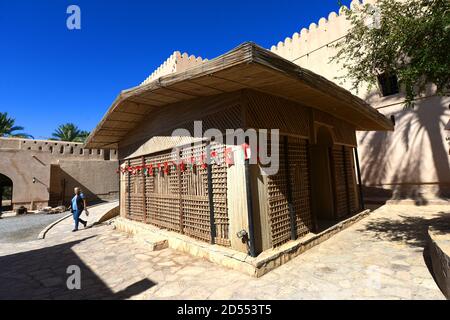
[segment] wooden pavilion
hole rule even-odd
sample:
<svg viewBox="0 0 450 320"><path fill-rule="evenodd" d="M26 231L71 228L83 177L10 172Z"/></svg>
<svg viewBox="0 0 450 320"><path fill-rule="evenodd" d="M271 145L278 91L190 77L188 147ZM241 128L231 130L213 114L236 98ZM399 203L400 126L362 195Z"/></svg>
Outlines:
<svg viewBox="0 0 450 320"><path fill-rule="evenodd" d="M298 66L252 43L245 43L223 55L182 72L167 75L148 83L122 92L116 99L103 119L88 139L87 148L115 148L119 150L121 186L121 216L126 218L184 234L201 241L206 241L256 256L262 252L321 229L363 210L356 146L355 130L393 130L392 123L362 100L330 81ZM227 158L227 151L237 147L194 136L194 121L202 120L204 130L217 127L225 136L226 129L279 129L280 135L278 172L271 175L262 174L260 163L251 163L248 158L242 163L206 163L203 157ZM173 129L185 128L191 135L172 137Z"/></svg>

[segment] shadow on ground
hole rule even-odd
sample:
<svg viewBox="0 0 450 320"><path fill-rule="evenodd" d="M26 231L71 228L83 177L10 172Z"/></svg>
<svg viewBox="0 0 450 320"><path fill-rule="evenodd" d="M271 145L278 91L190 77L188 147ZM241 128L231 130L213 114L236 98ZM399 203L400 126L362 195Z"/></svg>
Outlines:
<svg viewBox="0 0 450 320"><path fill-rule="evenodd" d="M384 241L396 241L404 243L412 247L423 248L423 259L429 271L436 283L436 276L433 270L428 242L429 238L428 232L428 228L432 227L437 234L450 234L450 212L438 212L433 218L427 219L423 217L408 216L400 215L400 219L393 220L388 218L378 219L368 222L365 227L360 230L362 232L371 232L376 239Z"/></svg>
<svg viewBox="0 0 450 320"><path fill-rule="evenodd" d="M387 241L398 241L405 242L411 246L425 248L428 240L428 235L427 231L429 226L433 227L436 232L444 234L450 232L450 212L440 212L433 217L429 219L422 217L400 215L400 219L395 220L388 218L382 218L373 220L367 223L360 231L365 232L370 231L376 239Z"/></svg>
<svg viewBox="0 0 450 320"><path fill-rule="evenodd" d="M105 299L126 299L143 292L157 284L147 279L145 279L137 282L118 292L114 293L79 257L72 249L72 247L84 241L94 237L88 237L83 239L49 247L0 257L0 299ZM71 275L66 272L69 265L75 265L79 267L81 271L81 290L69 290L66 284L67 278Z"/></svg>

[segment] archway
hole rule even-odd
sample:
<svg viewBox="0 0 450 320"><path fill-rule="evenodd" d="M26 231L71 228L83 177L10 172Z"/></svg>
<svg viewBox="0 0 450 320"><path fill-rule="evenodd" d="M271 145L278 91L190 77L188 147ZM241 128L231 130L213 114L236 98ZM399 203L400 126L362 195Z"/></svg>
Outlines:
<svg viewBox="0 0 450 320"><path fill-rule="evenodd" d="M0 173L0 214L5 211L12 210L12 201L13 187L13 183L11 179L5 175L4 175Z"/></svg>
<svg viewBox="0 0 450 320"><path fill-rule="evenodd" d="M330 162L330 155L333 144L333 139L329 129L326 127L322 126L317 129L317 143L311 146L311 176L312 198L312 205L313 213L318 223L319 231L326 227L335 220L334 196L333 192L332 175L332 170Z"/></svg>

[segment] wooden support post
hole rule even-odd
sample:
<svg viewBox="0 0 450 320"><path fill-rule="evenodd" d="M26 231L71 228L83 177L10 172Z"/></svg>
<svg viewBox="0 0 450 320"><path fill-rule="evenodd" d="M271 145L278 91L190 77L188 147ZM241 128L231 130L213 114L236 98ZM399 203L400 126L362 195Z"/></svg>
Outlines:
<svg viewBox="0 0 450 320"><path fill-rule="evenodd" d="M229 231L231 246L232 249L248 254L249 252L249 248L248 239L244 239L238 236L238 233L249 230L249 224L248 220L249 216L248 211L248 197L246 181L246 173L245 164L237 163L227 167L227 202L229 221ZM236 151L236 153L242 151Z"/></svg>
<svg viewBox="0 0 450 320"><path fill-rule="evenodd" d="M131 216L131 175L128 171L127 173L128 177L127 198L128 205L127 212L127 217L130 218ZM132 166L131 165L131 161L129 159L127 163L128 167Z"/></svg>
<svg viewBox="0 0 450 320"><path fill-rule="evenodd" d="M142 156L142 164L143 168L142 173L142 194L143 198L142 202L143 208L143 222L146 223L147 223L147 210L146 191L146 173L145 175L146 170L145 167L146 165L144 156Z"/></svg>
<svg viewBox="0 0 450 320"><path fill-rule="evenodd" d="M210 153L210 144L208 143L206 147L206 151L207 171L208 193L209 204L210 212L210 220L211 244L215 244L216 233L216 229L214 213L214 197L213 192L212 171L212 167Z"/></svg>
<svg viewBox="0 0 450 320"><path fill-rule="evenodd" d="M353 149L356 163L357 173L359 189L359 195L360 205L360 209L363 210L365 209L363 194L362 183L361 175L360 166L357 148L355 146Z"/></svg>
<svg viewBox="0 0 450 320"><path fill-rule="evenodd" d="M291 237L292 240L296 240L297 238L296 215L293 205L293 200L290 175L289 160L289 152L288 147L289 149L288 137L284 135L283 139L284 149L284 160L286 184L288 208L290 217L290 221Z"/></svg>
<svg viewBox="0 0 450 320"><path fill-rule="evenodd" d="M181 234L184 234L184 217L183 204L182 185L182 174L181 169L179 164L177 167L178 182L179 202L179 229ZM179 161L181 158L181 150L177 151Z"/></svg>
<svg viewBox="0 0 450 320"><path fill-rule="evenodd" d="M121 172L123 162L121 161L119 161L119 215L122 216L123 216L124 212L124 204L125 206L124 199L125 192L123 189L123 183L124 181L122 175L122 170Z"/></svg>

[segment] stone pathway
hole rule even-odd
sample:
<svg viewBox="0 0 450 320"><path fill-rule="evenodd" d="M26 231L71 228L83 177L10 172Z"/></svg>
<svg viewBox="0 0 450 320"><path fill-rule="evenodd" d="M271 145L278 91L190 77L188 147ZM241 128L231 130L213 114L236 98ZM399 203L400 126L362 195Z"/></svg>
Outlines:
<svg viewBox="0 0 450 320"><path fill-rule="evenodd" d="M448 212L448 207L440 206L417 207L413 206L382 206L370 216L277 269L258 279L213 264L207 261L169 249L150 253L144 244L136 242L125 234L115 231L108 225L102 225L71 233L71 219L67 219L50 230L46 239L11 245L0 243L0 298L27 299L143 299L444 299L427 267L424 257L425 231L428 225ZM66 270L69 265L78 265L81 269L81 290L68 290L66 286Z"/></svg>

